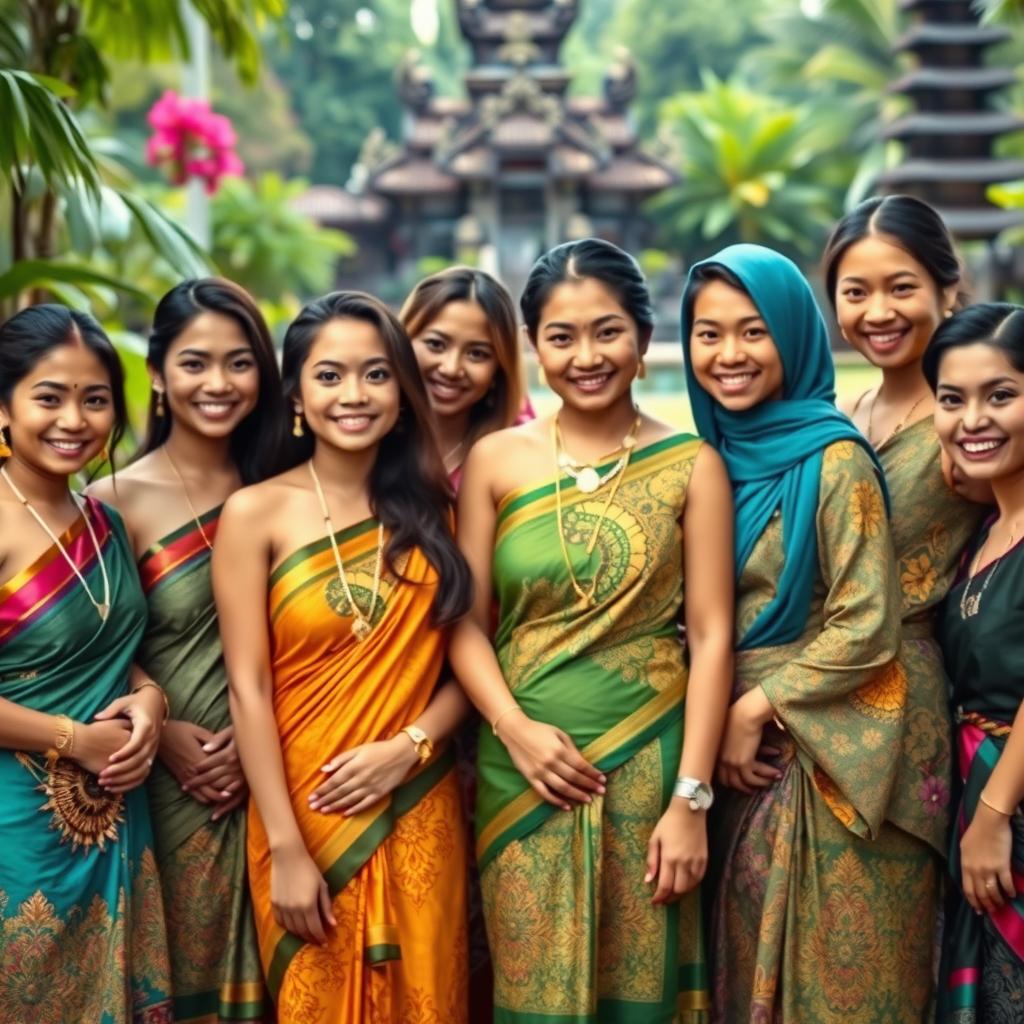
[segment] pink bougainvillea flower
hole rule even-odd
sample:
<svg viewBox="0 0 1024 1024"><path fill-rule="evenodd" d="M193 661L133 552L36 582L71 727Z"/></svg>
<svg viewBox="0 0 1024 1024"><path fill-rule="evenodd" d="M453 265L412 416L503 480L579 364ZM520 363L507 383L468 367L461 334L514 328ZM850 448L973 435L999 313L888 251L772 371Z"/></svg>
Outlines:
<svg viewBox="0 0 1024 1024"><path fill-rule="evenodd" d="M183 97L168 89L153 105L146 118L154 131L146 145L146 159L151 165L163 167L172 183L181 184L194 177L202 180L208 193L214 193L224 177L242 175L245 166L235 151L237 136L229 118L212 111L205 100Z"/></svg>

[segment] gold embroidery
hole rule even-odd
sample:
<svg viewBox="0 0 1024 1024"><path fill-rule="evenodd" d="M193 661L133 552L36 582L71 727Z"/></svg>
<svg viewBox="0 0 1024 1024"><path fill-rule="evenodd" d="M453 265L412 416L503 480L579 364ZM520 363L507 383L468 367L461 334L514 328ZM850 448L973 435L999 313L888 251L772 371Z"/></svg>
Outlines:
<svg viewBox="0 0 1024 1024"><path fill-rule="evenodd" d="M893 721L899 720L906 705L908 689L906 672L900 662L892 662L855 691L851 698L853 705L859 710L873 718L880 720Z"/></svg>
<svg viewBox="0 0 1024 1024"><path fill-rule="evenodd" d="M885 514L882 498L877 485L873 481L862 480L854 484L850 498L849 510L852 526L859 534L871 537L877 536L881 529Z"/></svg>

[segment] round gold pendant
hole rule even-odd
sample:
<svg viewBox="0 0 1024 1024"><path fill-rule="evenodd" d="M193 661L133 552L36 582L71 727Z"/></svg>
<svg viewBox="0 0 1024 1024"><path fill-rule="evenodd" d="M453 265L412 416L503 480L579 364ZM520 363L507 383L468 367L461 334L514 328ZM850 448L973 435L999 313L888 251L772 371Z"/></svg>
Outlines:
<svg viewBox="0 0 1024 1024"><path fill-rule="evenodd" d="M589 494L595 492L601 484L601 479L596 470L592 467L587 466L581 469L576 478L576 486L581 492Z"/></svg>
<svg viewBox="0 0 1024 1024"><path fill-rule="evenodd" d="M372 624L364 618L360 617L356 617L353 622L351 629L358 643L364 641L369 635L373 628Z"/></svg>

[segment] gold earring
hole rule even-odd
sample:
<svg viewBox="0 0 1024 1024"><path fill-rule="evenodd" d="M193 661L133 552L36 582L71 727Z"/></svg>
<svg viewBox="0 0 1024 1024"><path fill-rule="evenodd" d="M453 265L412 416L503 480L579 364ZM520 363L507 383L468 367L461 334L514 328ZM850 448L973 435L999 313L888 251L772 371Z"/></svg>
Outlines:
<svg viewBox="0 0 1024 1024"><path fill-rule="evenodd" d="M537 371L538 385L542 387L547 386L547 379L543 367L538 363Z"/></svg>
<svg viewBox="0 0 1024 1024"><path fill-rule="evenodd" d="M292 431L292 435L297 438L304 436L304 432L301 415L297 410L294 417L294 422Z"/></svg>
<svg viewBox="0 0 1024 1024"><path fill-rule="evenodd" d="M159 418L162 418L165 414L164 394L163 390L155 389L156 397L155 415Z"/></svg>
<svg viewBox="0 0 1024 1024"><path fill-rule="evenodd" d="M642 380L646 378L646 369L643 357L639 362L637 373L637 379Z"/></svg>
<svg viewBox="0 0 1024 1024"><path fill-rule="evenodd" d="M110 456L108 448L105 442L100 451L99 456L100 459L105 462L109 461Z"/></svg>
<svg viewBox="0 0 1024 1024"><path fill-rule="evenodd" d="M9 445L6 438L6 428L0 428L0 458L9 458L12 454L12 450Z"/></svg>
<svg viewBox="0 0 1024 1024"><path fill-rule="evenodd" d="M944 317L947 319L952 318L955 312L951 309L947 309L944 313Z"/></svg>

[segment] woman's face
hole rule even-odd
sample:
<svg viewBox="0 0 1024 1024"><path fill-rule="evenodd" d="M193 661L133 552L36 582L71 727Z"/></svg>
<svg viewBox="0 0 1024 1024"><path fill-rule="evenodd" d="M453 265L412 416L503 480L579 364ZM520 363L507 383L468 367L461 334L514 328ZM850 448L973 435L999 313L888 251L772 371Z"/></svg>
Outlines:
<svg viewBox="0 0 1024 1024"><path fill-rule="evenodd" d="M1024 373L1014 367L1003 350L990 344L978 343L947 350L939 363L934 420L940 441L957 468L969 479L990 482L1024 474Z"/></svg>
<svg viewBox="0 0 1024 1024"><path fill-rule="evenodd" d="M45 475L66 477L81 470L101 452L114 426L115 414L110 376L99 357L82 342L77 340L50 349L13 388L9 405L0 407L0 424L8 428L13 460Z"/></svg>
<svg viewBox="0 0 1024 1024"><path fill-rule="evenodd" d="M395 427L401 411L401 396L398 381L383 339L374 324L355 319L338 317L321 326L300 373L300 399L295 408L304 415L308 427L319 441L346 452L359 452L377 445Z"/></svg>
<svg viewBox="0 0 1024 1024"><path fill-rule="evenodd" d="M151 369L154 385L165 392L167 406L175 424L203 436L214 438L228 437L255 408L259 395L259 370L250 344L240 325L233 318L207 310L195 317L169 347L161 373Z"/></svg>
<svg viewBox="0 0 1024 1024"><path fill-rule="evenodd" d="M435 318L424 326L412 339L414 351L434 413L440 418L464 416L490 393L500 367L485 312L477 302L457 300L447 303Z"/></svg>
<svg viewBox="0 0 1024 1024"><path fill-rule="evenodd" d="M956 284L944 289L937 286L927 269L895 241L882 236L869 236L851 245L841 258L838 267L835 300L838 323L844 338L873 364L883 369L896 369L920 361L934 332L956 300Z"/></svg>
<svg viewBox="0 0 1024 1024"><path fill-rule="evenodd" d="M642 337L637 323L610 289L597 279L589 277L560 283L551 292L541 311L535 342L538 360L550 387L567 406L596 413L609 408L629 392L647 345L648 337Z"/></svg>
<svg viewBox="0 0 1024 1024"><path fill-rule="evenodd" d="M763 318L749 295L720 280L712 280L701 287L694 301L692 330L689 342L692 368L698 382L716 402L732 412L744 412L764 402L781 399L783 386L783 367L780 355Z"/></svg>

